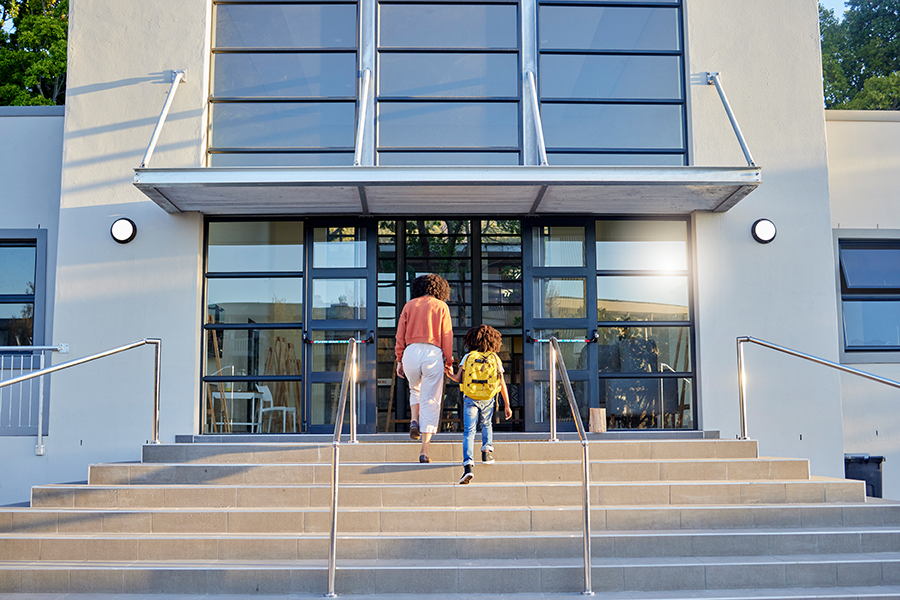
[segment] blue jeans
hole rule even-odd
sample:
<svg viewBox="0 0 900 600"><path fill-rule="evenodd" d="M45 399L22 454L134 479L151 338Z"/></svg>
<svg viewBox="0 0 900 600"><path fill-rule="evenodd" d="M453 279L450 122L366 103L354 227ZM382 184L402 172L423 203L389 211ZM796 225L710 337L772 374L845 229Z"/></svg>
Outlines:
<svg viewBox="0 0 900 600"><path fill-rule="evenodd" d="M476 424L480 423L482 434L482 451L492 451L492 418L494 410L494 399L482 401L476 401L464 395L464 427L463 450L463 465L474 465L473 448L476 428Z"/></svg>

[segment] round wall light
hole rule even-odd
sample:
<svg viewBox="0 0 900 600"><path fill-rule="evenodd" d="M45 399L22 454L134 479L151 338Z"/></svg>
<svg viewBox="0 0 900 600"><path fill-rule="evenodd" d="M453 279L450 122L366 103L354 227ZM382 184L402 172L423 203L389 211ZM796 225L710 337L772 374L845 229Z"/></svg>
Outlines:
<svg viewBox="0 0 900 600"><path fill-rule="evenodd" d="M112 225L110 231L112 237L117 243L124 244L131 242L135 238L137 229L135 223L131 220L127 218L118 218Z"/></svg>
<svg viewBox="0 0 900 600"><path fill-rule="evenodd" d="M759 219L754 222L751 228L751 232L754 239L761 244L767 244L775 239L777 231L775 225L771 220L765 219Z"/></svg>

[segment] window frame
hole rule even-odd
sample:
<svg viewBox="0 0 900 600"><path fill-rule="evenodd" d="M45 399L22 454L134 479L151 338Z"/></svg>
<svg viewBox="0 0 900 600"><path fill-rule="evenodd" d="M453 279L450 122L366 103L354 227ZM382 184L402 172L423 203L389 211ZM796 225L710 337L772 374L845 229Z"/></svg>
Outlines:
<svg viewBox="0 0 900 600"><path fill-rule="evenodd" d="M47 229L0 229L0 246L10 243L33 243L36 251L35 262L35 275L33 301L33 315L32 345L37 346L45 345L46 316L46 291ZM20 298L24 295L10 295L10 297ZM6 295L0 295L1 303Z"/></svg>
<svg viewBox="0 0 900 600"><path fill-rule="evenodd" d="M900 229L833 229L834 257L834 276L836 295L837 321L839 360L843 364L857 364L900 363L900 348L890 347L883 350L876 349L852 350L847 348L844 327L843 301L845 295L842 282L841 252L841 243L854 242L895 242L900 248ZM900 287L896 287L896 292L900 297Z"/></svg>

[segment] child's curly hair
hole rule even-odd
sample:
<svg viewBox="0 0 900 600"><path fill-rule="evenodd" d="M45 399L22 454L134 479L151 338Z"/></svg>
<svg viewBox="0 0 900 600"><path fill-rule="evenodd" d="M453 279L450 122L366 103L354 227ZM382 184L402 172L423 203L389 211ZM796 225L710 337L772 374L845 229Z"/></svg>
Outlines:
<svg viewBox="0 0 900 600"><path fill-rule="evenodd" d="M486 325L471 328L465 335L463 342L467 349L471 351L488 352L497 352L501 349L502 343L502 336L500 332L494 328Z"/></svg>
<svg viewBox="0 0 900 600"><path fill-rule="evenodd" d="M426 274L418 277L411 283L411 298L416 298L428 295L445 302L450 298L450 287L448 282L441 276L434 274Z"/></svg>

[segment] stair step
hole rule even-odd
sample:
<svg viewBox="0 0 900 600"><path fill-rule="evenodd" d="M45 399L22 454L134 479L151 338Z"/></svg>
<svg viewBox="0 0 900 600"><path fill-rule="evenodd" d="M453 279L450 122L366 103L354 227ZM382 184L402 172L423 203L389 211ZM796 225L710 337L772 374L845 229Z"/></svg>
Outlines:
<svg viewBox="0 0 900 600"><path fill-rule="evenodd" d="M50 509L0 508L0 533L198 533L202 534L317 533L330 531L330 511L326 508L272 509L209 508L197 509L160 508L144 510L124 509ZM819 505L785 504L781 505L633 507L591 507L591 526L594 531L647 530L853 527L900 525L900 506L873 504ZM582 508L565 507L506 508L491 506L487 507L393 508L349 508L338 511L339 530L343 533L389 533L458 532L477 533L485 531L500 532L582 531Z"/></svg>
<svg viewBox="0 0 900 600"><path fill-rule="evenodd" d="M327 533L313 534L221 535L199 534L97 534L7 535L0 538L0 561L91 561L156 560L179 561L202 560L294 560L317 559L327 556L329 540ZM800 532L788 530L763 531L753 530L708 532L702 531L680 531L596 533L592 534L591 553L594 558L733 557L852 554L870 554L896 552L900 549L900 527L888 528L871 528L852 532L839 530L813 530ZM337 555L339 559L407 559L456 560L581 558L583 554L582 534L569 532L539 532L528 534L458 534L403 536L384 534L338 536Z"/></svg>
<svg viewBox="0 0 900 600"><path fill-rule="evenodd" d="M0 592L112 593L269 594L319 593L326 588L326 559L277 561L186 561L175 565L163 563L120 561L96 565L73 561L50 561L28 564L0 562ZM857 586L862 587L900 586L900 552L875 555L773 556L746 558L680 558L648 559L637 562L618 559L592 559L591 571L593 589L599 592L784 589ZM577 592L583 590L583 567L578 559L482 559L470 561L425 560L342 560L336 572L336 587L343 594L401 594L427 590L431 593L494 593Z"/></svg>
<svg viewBox="0 0 900 600"><path fill-rule="evenodd" d="M198 463L209 464L246 463L269 464L331 463L332 443L225 443L177 444L151 444L143 446L142 463ZM753 440L711 440L664 440L594 441L589 445L592 460L664 460L758 458L757 442ZM495 440L495 455L505 461L581 461L582 452L581 442L565 441L556 442L532 441L503 442ZM355 444L341 443L341 462L409 463L417 460L420 444L409 440L405 442L366 443ZM431 444L429 454L435 461L462 463L461 434L438 434L438 440Z"/></svg>

